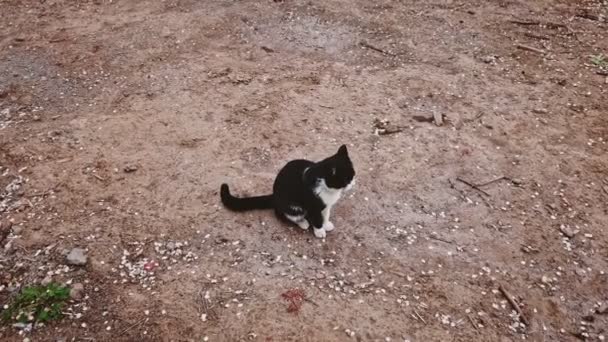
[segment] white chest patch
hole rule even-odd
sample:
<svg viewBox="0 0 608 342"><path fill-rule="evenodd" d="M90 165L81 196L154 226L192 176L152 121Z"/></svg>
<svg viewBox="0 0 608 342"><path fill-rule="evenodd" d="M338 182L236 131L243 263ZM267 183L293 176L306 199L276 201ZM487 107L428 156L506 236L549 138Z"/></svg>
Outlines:
<svg viewBox="0 0 608 342"><path fill-rule="evenodd" d="M340 198L342 193L342 189L335 189L329 188L326 184L324 180L321 180L318 184L314 191L317 196L322 200L326 206L330 207L334 205Z"/></svg>

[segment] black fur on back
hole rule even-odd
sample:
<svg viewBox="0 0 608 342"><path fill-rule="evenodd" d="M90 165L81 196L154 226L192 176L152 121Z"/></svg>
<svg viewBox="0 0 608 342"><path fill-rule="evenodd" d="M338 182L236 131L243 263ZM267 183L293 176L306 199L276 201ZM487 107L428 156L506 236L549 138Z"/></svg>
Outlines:
<svg viewBox="0 0 608 342"><path fill-rule="evenodd" d="M321 227L322 221L321 212L326 206L315 191L324 182L329 189L344 189L353 180L355 173L353 166L348 154L346 146L342 145L337 153L317 163L306 160L293 160L287 163L279 172L274 182L272 195L243 198L239 198L231 195L227 184L222 184L220 193L222 202L227 208L236 211L242 211L260 209L269 209L274 208L278 216L282 218L286 215L304 215L311 225L317 228Z"/></svg>

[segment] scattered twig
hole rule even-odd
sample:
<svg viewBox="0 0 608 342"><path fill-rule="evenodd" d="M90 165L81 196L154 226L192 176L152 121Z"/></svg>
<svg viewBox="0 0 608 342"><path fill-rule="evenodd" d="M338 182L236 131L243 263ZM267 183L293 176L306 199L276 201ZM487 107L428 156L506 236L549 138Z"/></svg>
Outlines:
<svg viewBox="0 0 608 342"><path fill-rule="evenodd" d="M545 54L546 52L547 51L526 45L521 44L517 44L516 47L519 49L534 52L541 54Z"/></svg>
<svg viewBox="0 0 608 342"><path fill-rule="evenodd" d="M207 303L207 301L204 294L204 291L201 289L198 294L198 299L200 303L199 313L205 313L207 316L208 318L209 309Z"/></svg>
<svg viewBox="0 0 608 342"><path fill-rule="evenodd" d="M442 126L444 122L444 115L441 113L437 112L433 112L433 120L436 126Z"/></svg>
<svg viewBox="0 0 608 342"><path fill-rule="evenodd" d="M388 272L389 272L396 275L401 277L403 278L407 278L407 275L404 274L400 272L393 270L388 270Z"/></svg>
<svg viewBox="0 0 608 342"><path fill-rule="evenodd" d="M479 187L482 187L502 180L507 180L511 181L511 179L505 176L502 176L484 183L476 185Z"/></svg>
<svg viewBox="0 0 608 342"><path fill-rule="evenodd" d="M525 26L537 26L537 25L541 26L545 26L548 28L562 28L569 29L567 25L557 23L549 22L531 21L519 20L509 20L511 23L520 25Z"/></svg>
<svg viewBox="0 0 608 342"><path fill-rule="evenodd" d="M336 107L320 104L319 103L319 107L325 108L328 109L333 109Z"/></svg>
<svg viewBox="0 0 608 342"><path fill-rule="evenodd" d="M499 285L499 290L505 297L509 302L513 308L518 314L521 321L527 326L531 325L530 324L528 320L523 313L523 312L521 308L514 298L503 286L504 285Z"/></svg>
<svg viewBox="0 0 608 342"><path fill-rule="evenodd" d="M380 135L388 135L398 133L403 131L403 128L396 126L387 126L386 128L382 129L377 129L377 134Z"/></svg>
<svg viewBox="0 0 608 342"><path fill-rule="evenodd" d="M120 336L124 335L124 334L130 330L131 330L136 327L141 325L147 321L148 319L149 318L144 318L123 330L120 334Z"/></svg>
<svg viewBox="0 0 608 342"><path fill-rule="evenodd" d="M489 197L491 196L485 191L481 189L476 185L464 180L459 177L457 177L456 180L472 188Z"/></svg>
<svg viewBox="0 0 608 342"><path fill-rule="evenodd" d="M585 13L580 13L575 15L575 17L577 17L594 21L602 21L602 17L601 16L590 13L583 12Z"/></svg>
<svg viewBox="0 0 608 342"><path fill-rule="evenodd" d="M65 184L62 182L45 191L32 194L25 195L24 197L43 197L57 191L56 190L61 186Z"/></svg>
<svg viewBox="0 0 608 342"><path fill-rule="evenodd" d="M540 329L542 333L542 342L545 342L545 329L542 327L544 327L544 323L541 319L541 329Z"/></svg>
<svg viewBox="0 0 608 342"><path fill-rule="evenodd" d="M482 118L485 114L485 112L481 112L479 113L471 120L468 122L472 122Z"/></svg>
<svg viewBox="0 0 608 342"><path fill-rule="evenodd" d="M428 117L415 115L411 117L413 118L412 119L418 122L433 123L434 121L434 117Z"/></svg>
<svg viewBox="0 0 608 342"><path fill-rule="evenodd" d="M428 235L428 238L434 240L450 244L454 244L454 242L449 240L444 239L440 237L433 235Z"/></svg>
<svg viewBox="0 0 608 342"><path fill-rule="evenodd" d="M421 315L415 310L413 310L417 318L423 322L424 324L428 324L427 323Z"/></svg>
<svg viewBox="0 0 608 342"><path fill-rule="evenodd" d="M361 46L368 49L393 57L397 57L397 55L393 53L387 51L372 45L364 41L362 41L358 44Z"/></svg>
<svg viewBox="0 0 608 342"><path fill-rule="evenodd" d="M98 175L93 173L92 176L101 181L105 181L106 179Z"/></svg>
<svg viewBox="0 0 608 342"><path fill-rule="evenodd" d="M474 321L472 317L471 316L467 314L468 315L466 315L469 320L476 331L479 332L479 329L477 325Z"/></svg>
<svg viewBox="0 0 608 342"><path fill-rule="evenodd" d="M525 253L535 254L540 252L540 250L531 246L525 245L522 244L520 250Z"/></svg>
<svg viewBox="0 0 608 342"><path fill-rule="evenodd" d="M542 23L539 21L533 21L515 20L509 20L509 22L520 25L527 26L532 26L539 25Z"/></svg>
<svg viewBox="0 0 608 342"><path fill-rule="evenodd" d="M317 307L319 307L319 305L315 302L309 298L308 297L304 297L304 301L308 302L312 304Z"/></svg>

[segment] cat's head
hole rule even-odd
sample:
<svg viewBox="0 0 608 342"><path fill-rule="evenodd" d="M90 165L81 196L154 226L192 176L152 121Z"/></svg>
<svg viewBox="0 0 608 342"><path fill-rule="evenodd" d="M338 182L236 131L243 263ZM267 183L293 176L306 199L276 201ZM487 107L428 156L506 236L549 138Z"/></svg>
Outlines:
<svg viewBox="0 0 608 342"><path fill-rule="evenodd" d="M327 187L333 189L349 189L354 185L355 173L352 162L348 154L347 147L343 144L336 154L326 159L322 163L323 171L322 176Z"/></svg>

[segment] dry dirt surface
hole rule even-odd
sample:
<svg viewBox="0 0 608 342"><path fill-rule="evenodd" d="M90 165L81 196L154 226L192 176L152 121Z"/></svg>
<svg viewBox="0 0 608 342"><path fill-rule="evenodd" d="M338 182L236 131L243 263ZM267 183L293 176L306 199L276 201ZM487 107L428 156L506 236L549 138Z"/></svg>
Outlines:
<svg viewBox="0 0 608 342"><path fill-rule="evenodd" d="M403 0L253 1L203 0L132 1L0 0L0 303L4 305L24 286L55 281L80 289L64 310L64 319L46 325L2 323L1 341L602 341L608 339L608 161L608 5L607 1L551 0ZM269 193L275 173L288 159L321 159L335 152L341 143L348 144L357 172L357 188L340 201L332 216L337 229L324 240L279 222L270 211L231 213L220 206L218 189L225 181L237 195ZM75 248L85 248L86 264L68 265L67 254Z"/></svg>

